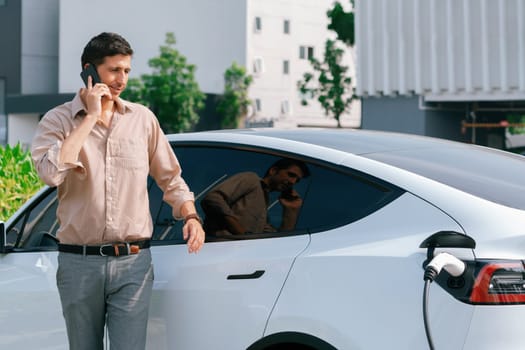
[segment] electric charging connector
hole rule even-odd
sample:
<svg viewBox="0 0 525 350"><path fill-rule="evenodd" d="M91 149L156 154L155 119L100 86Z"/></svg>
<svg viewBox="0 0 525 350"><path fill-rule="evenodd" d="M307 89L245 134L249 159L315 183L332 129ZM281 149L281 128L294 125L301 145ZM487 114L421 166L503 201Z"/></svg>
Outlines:
<svg viewBox="0 0 525 350"><path fill-rule="evenodd" d="M444 268L452 277L459 277L464 273L466 266L464 262L449 253L443 252L434 257L426 267L424 275L425 287L424 285L423 304L423 308L424 324L428 343L430 350L434 350L434 346L429 325L428 316L428 300L429 286L441 272Z"/></svg>
<svg viewBox="0 0 525 350"><path fill-rule="evenodd" d="M430 280L431 283L440 273L443 268L453 277L457 277L461 276L464 272L466 267L465 263L454 256L448 253L444 252L439 254L431 260L431 262L427 265L425 269L424 280Z"/></svg>

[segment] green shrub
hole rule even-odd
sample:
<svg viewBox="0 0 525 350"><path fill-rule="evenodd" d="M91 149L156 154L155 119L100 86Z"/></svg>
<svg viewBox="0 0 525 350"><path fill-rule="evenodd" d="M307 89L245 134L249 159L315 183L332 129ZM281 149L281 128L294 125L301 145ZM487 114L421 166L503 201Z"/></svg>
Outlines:
<svg viewBox="0 0 525 350"><path fill-rule="evenodd" d="M5 221L24 203L44 185L38 176L32 162L30 152L24 151L19 143L14 148L8 145L4 148L0 146L0 221Z"/></svg>

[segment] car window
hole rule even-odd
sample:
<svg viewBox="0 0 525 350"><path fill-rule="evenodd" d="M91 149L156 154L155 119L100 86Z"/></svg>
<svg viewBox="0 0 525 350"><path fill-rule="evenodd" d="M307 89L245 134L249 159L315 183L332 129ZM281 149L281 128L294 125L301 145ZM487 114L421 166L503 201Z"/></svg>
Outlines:
<svg viewBox="0 0 525 350"><path fill-rule="evenodd" d="M6 245L13 248L27 250L32 250L40 248L51 249L56 249L56 241L54 238L59 227L56 212L58 201L56 195L56 189L50 188L34 201L34 204L24 210L24 211L8 229L6 236Z"/></svg>
<svg viewBox="0 0 525 350"><path fill-rule="evenodd" d="M373 212L397 197L402 192L397 188L367 175L346 169L330 166L321 162L298 158L306 163L311 173L309 177L303 179L294 187L303 199L303 205L293 234L313 233L353 222ZM249 150L221 147L178 145L174 149L183 170L182 175L196 196L196 207L201 217L205 217L200 203L205 194L216 185L232 175L245 171L256 172L261 178L270 165L280 158L295 156L287 154L278 154L256 149ZM162 201L162 192L152 182L150 192L150 199L161 204L151 203L154 226L153 240L171 244L182 243L182 222L173 220L170 206ZM279 227L282 219L282 208L278 201L279 193L271 193L268 217L272 226ZM259 235L253 235L254 238L267 237Z"/></svg>
<svg viewBox="0 0 525 350"><path fill-rule="evenodd" d="M352 170L327 167L313 164L309 166L312 172L309 185L304 197L301 213L296 227L313 233L348 224L358 220L372 213L398 197L403 191L383 181Z"/></svg>

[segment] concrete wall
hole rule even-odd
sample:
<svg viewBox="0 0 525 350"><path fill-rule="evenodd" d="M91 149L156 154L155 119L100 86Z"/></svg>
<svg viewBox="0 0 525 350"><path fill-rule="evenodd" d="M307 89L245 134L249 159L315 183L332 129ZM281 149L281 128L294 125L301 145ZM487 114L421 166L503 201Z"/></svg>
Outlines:
<svg viewBox="0 0 525 350"><path fill-rule="evenodd" d="M0 78L5 79L6 84L5 89L5 94L19 93L21 88L20 82L21 66L20 58L21 56L21 1L7 1L5 5L0 8L0 40L0 46L1 50L0 59Z"/></svg>
<svg viewBox="0 0 525 350"><path fill-rule="evenodd" d="M29 148L31 144L33 136L36 130L39 120L39 114L18 114L16 115L8 115L8 138L7 142L11 145L15 145L20 142L25 149Z"/></svg>
<svg viewBox="0 0 525 350"><path fill-rule="evenodd" d="M7 143L7 117L5 113L5 80L0 78L0 145L3 145Z"/></svg>
<svg viewBox="0 0 525 350"><path fill-rule="evenodd" d="M22 27L21 46L22 50L21 59L21 94L33 94L58 93L58 15L58 6L59 0L22 0Z"/></svg>
<svg viewBox="0 0 525 350"><path fill-rule="evenodd" d="M361 102L362 114L367 117L362 119L362 129L383 130L410 133L424 135L426 130L425 116L424 112L418 110L418 97L400 97L396 98L386 97L372 97L368 98L363 98Z"/></svg>
<svg viewBox="0 0 525 350"><path fill-rule="evenodd" d="M362 125L362 129L380 130L416 134L468 142L468 136L462 130L462 120L464 120L467 112L466 105L450 106L444 108L426 105L422 105L418 96L406 97L400 96L395 98L391 97L371 97L362 99L362 110L363 114Z"/></svg>

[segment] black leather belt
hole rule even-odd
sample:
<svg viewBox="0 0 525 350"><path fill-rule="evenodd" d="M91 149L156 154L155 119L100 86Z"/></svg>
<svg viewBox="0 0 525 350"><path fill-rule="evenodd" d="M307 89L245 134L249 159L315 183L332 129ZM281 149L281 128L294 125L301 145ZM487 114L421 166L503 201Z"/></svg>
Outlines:
<svg viewBox="0 0 525 350"><path fill-rule="evenodd" d="M104 244L99 246L81 245L59 244L57 249L61 252L72 253L86 255L111 256L122 256L136 254L142 249L146 249L150 247L150 240L143 240L141 241L132 242L126 243L118 243Z"/></svg>

